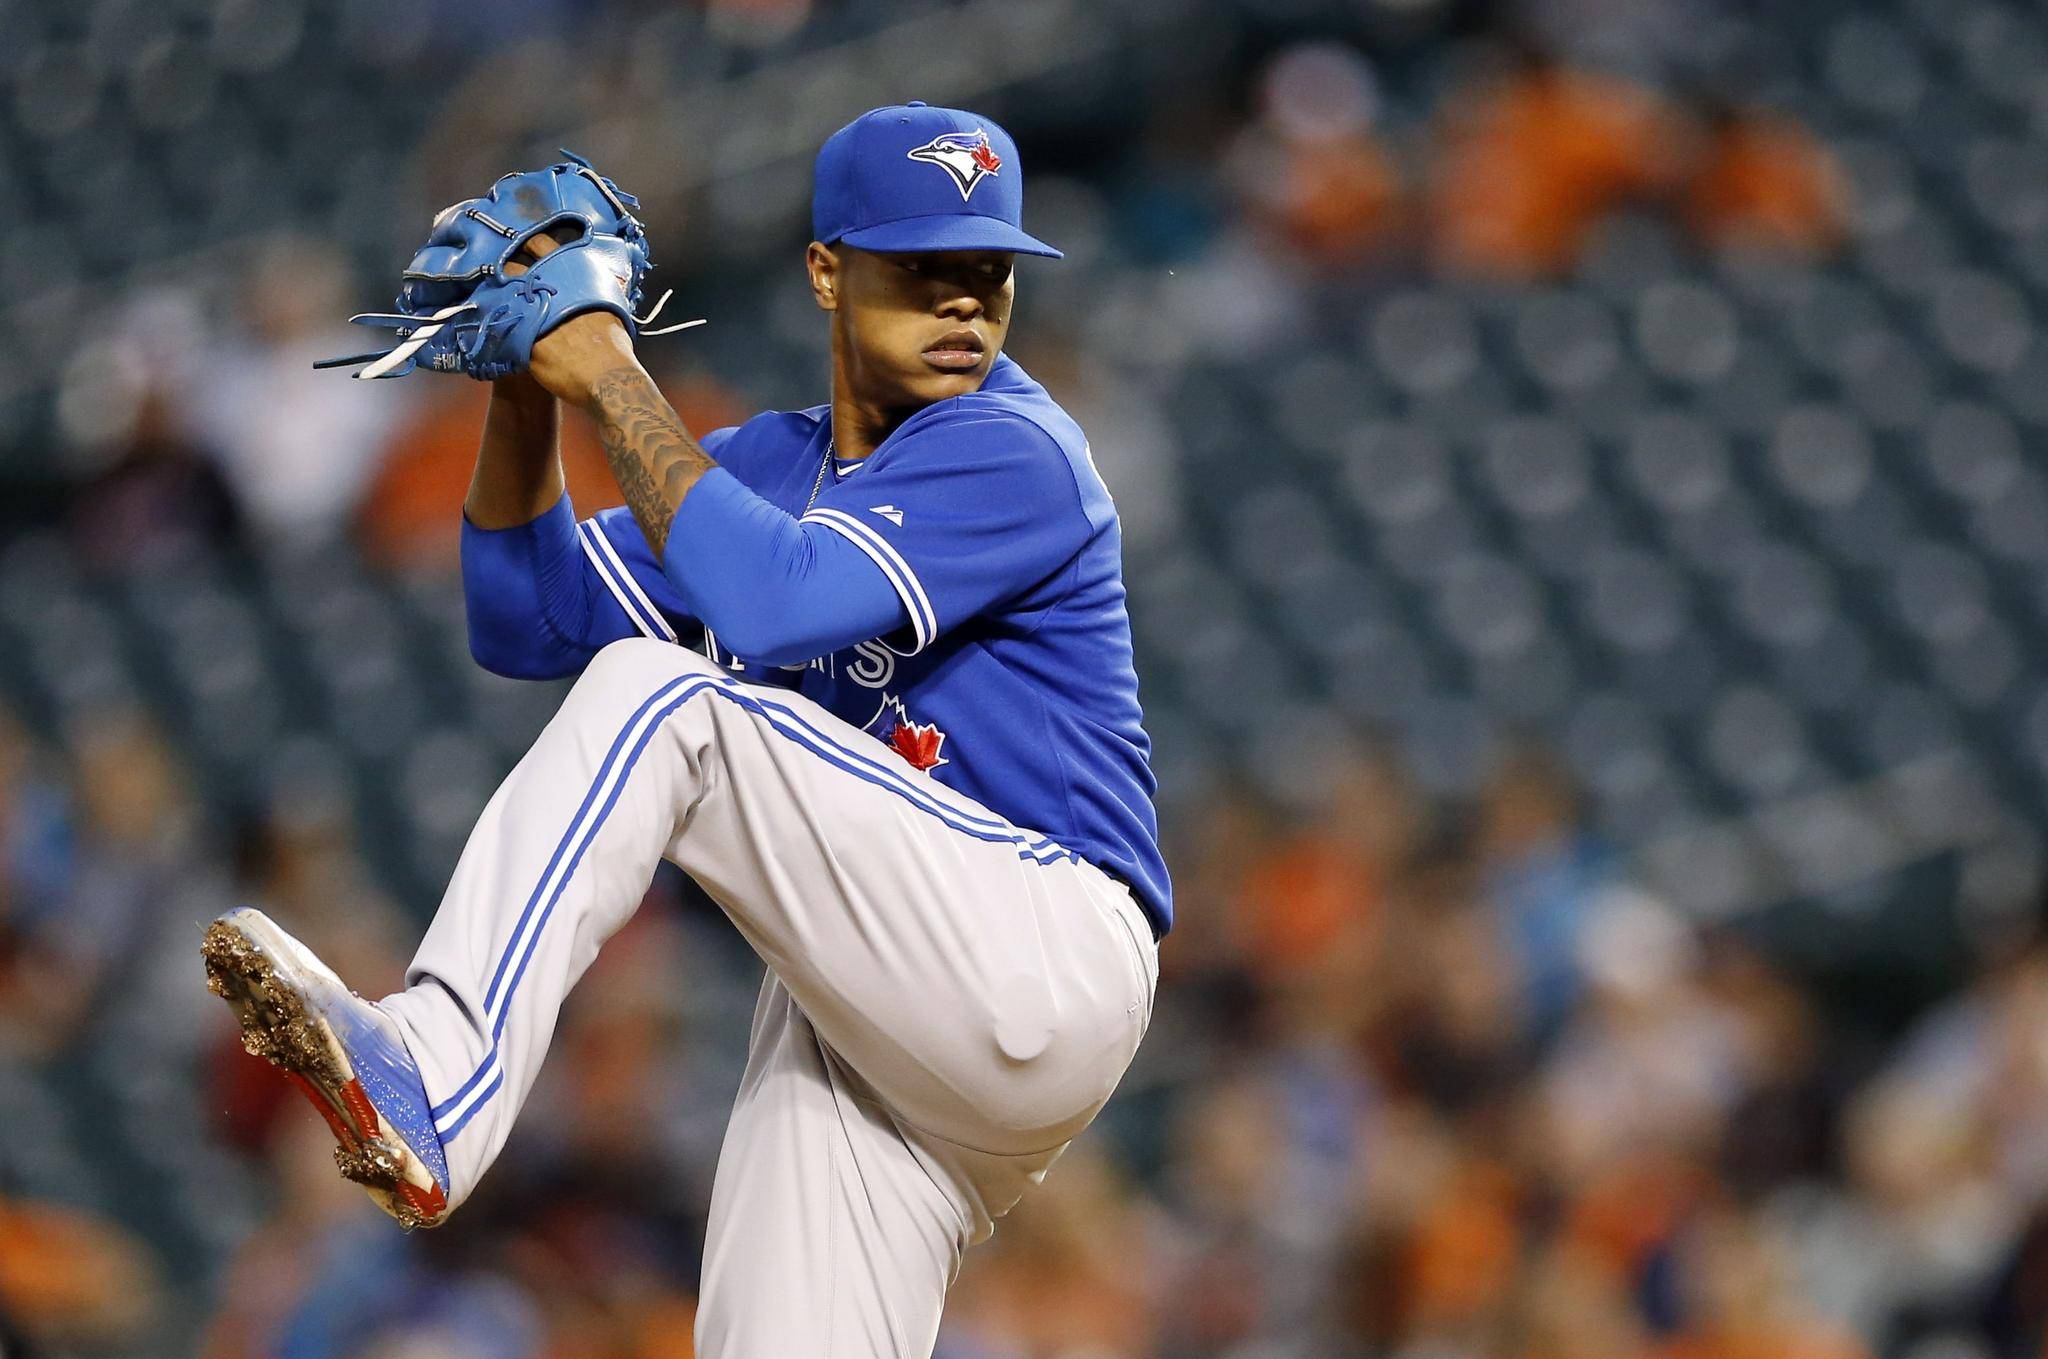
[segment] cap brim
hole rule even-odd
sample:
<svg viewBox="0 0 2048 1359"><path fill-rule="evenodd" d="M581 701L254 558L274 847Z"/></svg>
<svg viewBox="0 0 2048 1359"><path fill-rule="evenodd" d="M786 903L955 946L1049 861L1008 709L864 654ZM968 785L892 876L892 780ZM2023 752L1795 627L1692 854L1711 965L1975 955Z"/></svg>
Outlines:
<svg viewBox="0 0 2048 1359"><path fill-rule="evenodd" d="M1064 258L1062 252L998 218L957 213L905 218L844 233L838 240L866 251L893 253L969 250L1000 250L1051 258Z"/></svg>

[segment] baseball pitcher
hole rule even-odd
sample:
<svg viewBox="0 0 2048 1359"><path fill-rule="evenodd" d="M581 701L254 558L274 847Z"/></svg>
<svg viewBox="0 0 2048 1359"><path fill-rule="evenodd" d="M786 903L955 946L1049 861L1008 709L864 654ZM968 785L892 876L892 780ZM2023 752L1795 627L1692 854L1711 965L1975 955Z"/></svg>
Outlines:
<svg viewBox="0 0 2048 1359"><path fill-rule="evenodd" d="M929 1355L956 1264L1095 1116L1130 1063L1152 1012L1157 942L1172 919L1121 580L1118 518L1075 421L1002 350L1013 310L1015 256L1060 254L1021 229L1022 173L1011 137L979 115L915 103L872 110L829 138L816 161L808 282L831 331L830 402L695 437L634 358L648 248L630 197L578 158L519 176L443 213L405 275L397 311L356 318L396 334L356 375L389 378L422 366L496 381L461 536L469 634L478 663L512 677L580 676L561 709L486 806L398 994L366 1002L260 912L236 909L210 925L202 946L212 988L235 1008L248 1048L285 1069L332 1126L341 1169L405 1226L438 1225L472 1192L510 1136L570 989L638 904L663 856L701 883L768 966L711 1201L696 1343L708 1359ZM555 438L562 402L594 417L626 506L579 521L565 495Z"/></svg>

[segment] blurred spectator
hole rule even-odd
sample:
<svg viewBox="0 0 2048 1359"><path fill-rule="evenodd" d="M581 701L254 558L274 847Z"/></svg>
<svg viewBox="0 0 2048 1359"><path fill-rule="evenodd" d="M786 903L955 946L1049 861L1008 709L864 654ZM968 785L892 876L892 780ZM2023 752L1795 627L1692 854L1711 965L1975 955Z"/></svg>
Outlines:
<svg viewBox="0 0 2048 1359"><path fill-rule="evenodd" d="M0 1338L16 1327L32 1348L22 1354L112 1353L147 1342L161 1303L159 1273L144 1243L125 1230L94 1215L55 1204L13 1200L0 1193Z"/></svg>
<svg viewBox="0 0 2048 1359"><path fill-rule="evenodd" d="M241 537L241 514L214 458L178 430L169 393L149 390L140 399L131 437L112 451L105 469L81 486L72 518L83 558L102 569L124 564L146 566L196 555L200 550L231 548Z"/></svg>
<svg viewBox="0 0 2048 1359"><path fill-rule="evenodd" d="M18 756L0 774L15 784L17 834L23 835L20 894L0 917L0 1009L15 1040L41 1050L70 1041L104 998L101 992L136 960L168 883L181 883L192 873L196 824L180 770L161 737L142 714L105 713L79 732L73 743L76 776L74 824L62 829L54 820L56 801L32 782L27 761ZM75 854L76 868L60 867ZM63 844L75 834L75 849ZM8 792L0 786L0 807Z"/></svg>
<svg viewBox="0 0 2048 1359"><path fill-rule="evenodd" d="M1817 257L1838 242L1843 226L1845 188L1830 157L1812 134L1787 119L1756 113L1730 115L1711 130L1699 164L1685 190L1685 214L1690 225L1708 244L1721 249L1748 247Z"/></svg>
<svg viewBox="0 0 2048 1359"><path fill-rule="evenodd" d="M150 566L232 546L240 536L241 514L213 456L192 429L183 395L196 381L195 357L206 341L200 301L190 289L161 288L143 292L123 303L100 337L82 348L67 367L57 413L78 474L70 526L84 560L95 567Z"/></svg>
<svg viewBox="0 0 2048 1359"><path fill-rule="evenodd" d="M1269 977L1283 976L1339 951L1369 948L1384 897L1398 875L1408 868L1425 825L1420 796L1397 756L1381 748L1344 763L1329 799L1309 825L1277 838L1251 863L1239 902L1254 963Z"/></svg>
<svg viewBox="0 0 2048 1359"><path fill-rule="evenodd" d="M1268 1211L1284 1174L1281 1117L1274 1094L1257 1072L1240 1069L1232 1074L1218 1073L1189 1094L1177 1123L1166 1191L1172 1218L1164 1256L1163 1297L1172 1301L1163 1319L1162 1348L1166 1353L1222 1354L1279 1331L1283 1321L1277 1301L1288 1223Z"/></svg>
<svg viewBox="0 0 2048 1359"><path fill-rule="evenodd" d="M1622 1280L1565 1251L1545 1251L1529 1270L1531 1276L1513 1324L1519 1342L1501 1346L1502 1352L1513 1359L1636 1359L1652 1349L1647 1330Z"/></svg>
<svg viewBox="0 0 2048 1359"><path fill-rule="evenodd" d="M1781 1186L1818 1182L1833 1172L1837 1164L1835 1137L1843 1096L1853 1081L1848 1054L1834 1050L1828 1027L1812 999L1787 972L1750 945L1725 935L1704 939L1702 984L1714 1009L1734 1022L1735 1061L1744 1074L1741 1091L1726 1117L1731 1134L1722 1139L1721 1164L1730 1191L1740 1202L1755 1202Z"/></svg>
<svg viewBox="0 0 2048 1359"><path fill-rule="evenodd" d="M1518 952L1534 1024L1539 1034L1553 1031L1576 994L1588 913L1612 877L1608 852L1585 827L1574 788L1555 758L1539 748L1525 747L1507 752L1496 764L1480 796L1478 853L1486 880L1485 890Z"/></svg>
<svg viewBox="0 0 2048 1359"><path fill-rule="evenodd" d="M315 236L278 235L250 246L240 292L232 299L237 330L202 356L183 395L191 421L206 445L217 451L237 497L260 533L302 545L335 537L357 508L392 431L421 381L356 382L341 371L312 369L315 360L375 350L380 333L346 325L349 313L385 305L381 287L363 295L337 247Z"/></svg>
<svg viewBox="0 0 2048 1359"><path fill-rule="evenodd" d="M1761 249L1813 257L1839 242L1845 194L1832 159L1814 136L1788 117L1758 111L1699 109L1642 84L1537 61L1455 92L1439 107L1437 143L1426 189L1430 257L1441 271L1499 279L1532 279L1560 275L1574 264L1595 228L1609 213L1632 203L1666 204L1710 246Z"/></svg>
<svg viewBox="0 0 2048 1359"><path fill-rule="evenodd" d="M1584 1000L1556 1037L1556 1053L1544 1072L1545 1158L1550 1171L1567 1184L1587 1182L1638 1154L1671 1154L1691 1159L1712 1154L1746 1076L1734 1020L1697 987L1698 949L1683 924L1650 898L1616 892L1585 925Z"/></svg>
<svg viewBox="0 0 2048 1359"><path fill-rule="evenodd" d="M0 936L32 930L59 908L69 890L78 865L66 790L49 767L50 759L10 711L0 706Z"/></svg>
<svg viewBox="0 0 2048 1359"><path fill-rule="evenodd" d="M355 812L333 770L297 768L279 780L262 812L245 827L240 849L240 893L311 941L366 993L382 994L400 988L402 968L394 952L405 947L408 932L397 907L381 890L358 845Z"/></svg>
<svg viewBox="0 0 2048 1359"><path fill-rule="evenodd" d="M1690 130L1680 112L1653 91L1613 77L1534 64L1485 79L1445 100L1428 188L1429 254L1440 270L1525 279L1561 273L1572 264L1591 230L1606 213L1635 198L1666 193L1678 183L1692 154Z"/></svg>
<svg viewBox="0 0 2048 1359"><path fill-rule="evenodd" d="M1756 1220L1735 1213L1712 1213L1689 1229L1682 1250L1687 1259L1680 1274L1688 1283L1681 1305L1685 1320L1677 1334L1655 1351L1660 1359L1868 1359L1872 1352L1852 1337L1814 1319L1794 1291L1781 1246Z"/></svg>
<svg viewBox="0 0 2048 1359"><path fill-rule="evenodd" d="M1259 117L1229 152L1229 171L1248 197L1255 218L1281 243L1321 269L1353 269L1383 254L1400 226L1401 190L1393 160L1375 133L1379 96L1370 70L1361 54L1337 44L1314 44L1290 49L1271 62L1262 81Z"/></svg>
<svg viewBox="0 0 2048 1359"><path fill-rule="evenodd" d="M1511 941L1503 935L1497 918L1476 898L1473 868L1466 854L1447 844L1416 864L1392 899L1380 964L1371 984L1388 998L1383 1032L1374 1035L1374 1050L1398 1087L1423 1098L1434 1111L1453 1118L1492 1118L1500 1102L1512 1098L1516 1076L1528 1061L1530 1029L1526 990Z"/></svg>
<svg viewBox="0 0 2048 1359"><path fill-rule="evenodd" d="M243 829L235 897L287 921L302 938L318 939L325 958L363 994L380 995L399 989L411 925L374 886L356 848L348 809L323 781L301 777L287 781L274 795L272 807ZM208 1089L221 1120L223 1140L242 1150L255 1151L271 1146L280 1124L309 1119L311 1113L267 1063L243 1053L237 1033L208 1007L204 1032L209 1041Z"/></svg>
<svg viewBox="0 0 2048 1359"><path fill-rule="evenodd" d="M325 1257L341 1251L360 1251L368 1260L381 1263L393 1253L390 1235L376 1232L371 1208L356 1189L330 1172L326 1160L331 1137L318 1117L292 1094L292 1108L265 1138L264 1165L272 1194L271 1219L251 1234L224 1268L235 1285L225 1290L197 1352L207 1359L252 1359L284 1352L283 1333L317 1279ZM241 1118L231 1111L230 1119L239 1125ZM247 1062L268 1068L254 1057Z"/></svg>

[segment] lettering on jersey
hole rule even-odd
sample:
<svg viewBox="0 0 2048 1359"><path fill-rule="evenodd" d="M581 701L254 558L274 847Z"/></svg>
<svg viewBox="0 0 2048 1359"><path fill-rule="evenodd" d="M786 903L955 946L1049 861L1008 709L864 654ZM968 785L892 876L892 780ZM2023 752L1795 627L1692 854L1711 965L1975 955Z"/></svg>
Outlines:
<svg viewBox="0 0 2048 1359"><path fill-rule="evenodd" d="M963 201L968 200L975 187L985 178L997 175L1003 160L991 149L985 130L978 128L970 133L945 133L908 152L908 158L934 164L945 170L960 192Z"/></svg>
<svg viewBox="0 0 2048 1359"><path fill-rule="evenodd" d="M735 673L744 673L747 665L735 654L722 651L710 629L706 628L703 633L705 655L715 664Z"/></svg>
<svg viewBox="0 0 2048 1359"><path fill-rule="evenodd" d="M877 639L856 644L852 649L858 658L847 667L847 676L861 686L869 688L884 688L894 677L896 660L893 652Z"/></svg>
<svg viewBox="0 0 2048 1359"><path fill-rule="evenodd" d="M903 511L892 504L872 506L869 511L889 520L900 528L904 521Z"/></svg>
<svg viewBox="0 0 2048 1359"><path fill-rule="evenodd" d="M911 720L900 698L885 695L882 705L865 728L875 734L917 770L928 771L948 761L941 753L947 735L934 725Z"/></svg>

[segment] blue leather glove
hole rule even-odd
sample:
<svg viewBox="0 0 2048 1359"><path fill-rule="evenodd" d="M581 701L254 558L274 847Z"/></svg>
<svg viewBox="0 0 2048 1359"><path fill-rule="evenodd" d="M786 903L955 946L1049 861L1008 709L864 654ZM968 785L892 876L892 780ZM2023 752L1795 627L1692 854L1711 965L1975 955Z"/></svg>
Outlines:
<svg viewBox="0 0 2048 1359"><path fill-rule="evenodd" d="M452 205L436 217L429 239L405 269L395 312L361 314L350 319L359 324L393 330L400 343L387 350L321 361L316 368L366 363L355 378L397 377L420 367L490 380L526 370L535 341L576 314L600 309L615 314L630 331L654 317L636 318L644 276L651 267L645 230L631 212L639 203L572 152L567 160L540 170L506 175L485 196ZM577 233L522 274L505 271L537 234L562 235L562 227Z"/></svg>

